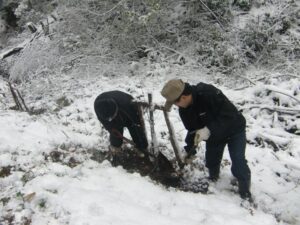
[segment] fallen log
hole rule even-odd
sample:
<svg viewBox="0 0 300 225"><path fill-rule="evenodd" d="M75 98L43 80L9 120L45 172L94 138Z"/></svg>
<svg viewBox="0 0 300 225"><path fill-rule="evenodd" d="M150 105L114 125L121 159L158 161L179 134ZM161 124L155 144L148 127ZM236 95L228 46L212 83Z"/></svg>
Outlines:
<svg viewBox="0 0 300 225"><path fill-rule="evenodd" d="M1 54L0 57L2 59L4 59L10 56L19 52L24 48L22 47L17 47L13 48Z"/></svg>

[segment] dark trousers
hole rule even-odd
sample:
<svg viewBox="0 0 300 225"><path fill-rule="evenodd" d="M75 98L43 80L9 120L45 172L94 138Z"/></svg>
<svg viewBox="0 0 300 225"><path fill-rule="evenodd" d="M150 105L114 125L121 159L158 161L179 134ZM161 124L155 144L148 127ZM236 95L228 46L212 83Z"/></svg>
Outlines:
<svg viewBox="0 0 300 225"><path fill-rule="evenodd" d="M251 172L247 164L247 160L245 159L246 137L245 131L239 133L232 136L222 143L218 143L206 142L206 154L205 152L206 159L206 167L210 170L219 170L224 150L226 143L228 146L229 152L232 163L231 172L240 182L245 181L250 181L251 177Z"/></svg>
<svg viewBox="0 0 300 225"><path fill-rule="evenodd" d="M128 127L127 127L134 143L139 150L146 150L148 145L148 143L146 135L141 125L135 124L135 125ZM110 135L110 144L116 147L121 147L121 146L123 143L123 139L117 133L113 132L111 132ZM123 137L124 128L125 127L117 127L113 129L117 130Z"/></svg>

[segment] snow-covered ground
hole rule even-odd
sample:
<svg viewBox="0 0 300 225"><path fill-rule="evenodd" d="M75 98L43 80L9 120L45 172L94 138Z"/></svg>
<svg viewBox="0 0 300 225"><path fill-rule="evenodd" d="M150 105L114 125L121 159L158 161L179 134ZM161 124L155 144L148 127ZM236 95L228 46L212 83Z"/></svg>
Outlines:
<svg viewBox="0 0 300 225"><path fill-rule="evenodd" d="M31 224L35 225L54 224L86 225L111 224L115 225L168 224L176 225L189 224L215 225L220 224L240 225L245 224L261 225L288 224L300 224L300 165L299 136L284 132L281 126L269 126L269 120L274 121L273 117L264 111L256 113L241 103L245 101L253 102L259 98L258 92L265 93L259 89L252 88L236 91L220 87L239 108L243 108L248 122L248 140L253 144L257 135L272 135L271 139L280 142L285 148L275 152L272 147L248 144L246 154L252 173L252 192L258 208L241 207L241 200L230 183L232 179L229 155L225 152L222 164L221 179L216 183L210 185L208 194L196 194L165 187L152 181L149 177L143 177L136 173L128 173L121 167L114 167L106 160L100 163L91 159L92 151L106 151L108 144L108 134L99 124L93 110L93 102L97 95L105 91L118 89L129 93L142 100L146 100L147 93L151 92L156 103L163 104L164 100L160 95L161 88L168 79L176 77L195 84L200 81L213 82L205 73L181 71L171 68L157 69L159 75L132 75L127 71L122 71L113 77L105 75L104 71L99 71L98 76L66 76L47 78L40 77L22 85L22 92L28 105L36 109L45 108L45 113L34 115L2 108L0 112L0 167L7 172L0 179L0 224ZM155 112L155 125L158 141L167 146L171 156L172 146L161 133L168 131L161 112ZM175 107L169 115L176 132L176 137L180 146L184 145L185 132ZM193 171L195 176L208 176L206 171ZM199 158L204 159L204 145L198 151ZM296 111L300 109L290 98L288 102ZM2 92L8 91L3 81L0 87ZM294 84L300 91L299 81ZM145 114L146 122L149 115ZM265 95L262 99L268 99ZM2 104L5 98L1 98Z"/></svg>

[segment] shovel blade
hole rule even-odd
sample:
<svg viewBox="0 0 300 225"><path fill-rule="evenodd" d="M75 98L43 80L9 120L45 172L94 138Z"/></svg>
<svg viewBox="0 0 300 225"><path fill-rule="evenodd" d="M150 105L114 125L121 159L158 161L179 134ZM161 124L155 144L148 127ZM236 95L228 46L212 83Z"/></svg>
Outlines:
<svg viewBox="0 0 300 225"><path fill-rule="evenodd" d="M175 168L174 170L173 165L163 153L159 152L158 156L157 157L157 162L159 170L164 173L170 173L170 174L175 172Z"/></svg>

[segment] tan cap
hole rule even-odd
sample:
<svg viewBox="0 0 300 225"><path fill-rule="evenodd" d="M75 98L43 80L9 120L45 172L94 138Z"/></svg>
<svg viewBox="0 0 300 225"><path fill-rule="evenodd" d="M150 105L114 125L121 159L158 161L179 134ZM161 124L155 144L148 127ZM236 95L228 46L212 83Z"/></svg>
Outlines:
<svg viewBox="0 0 300 225"><path fill-rule="evenodd" d="M169 112L171 108L174 103L180 96L183 92L185 87L185 83L180 79L171 79L173 80L169 80L164 86L161 92L162 95L165 99L166 97L165 109Z"/></svg>

